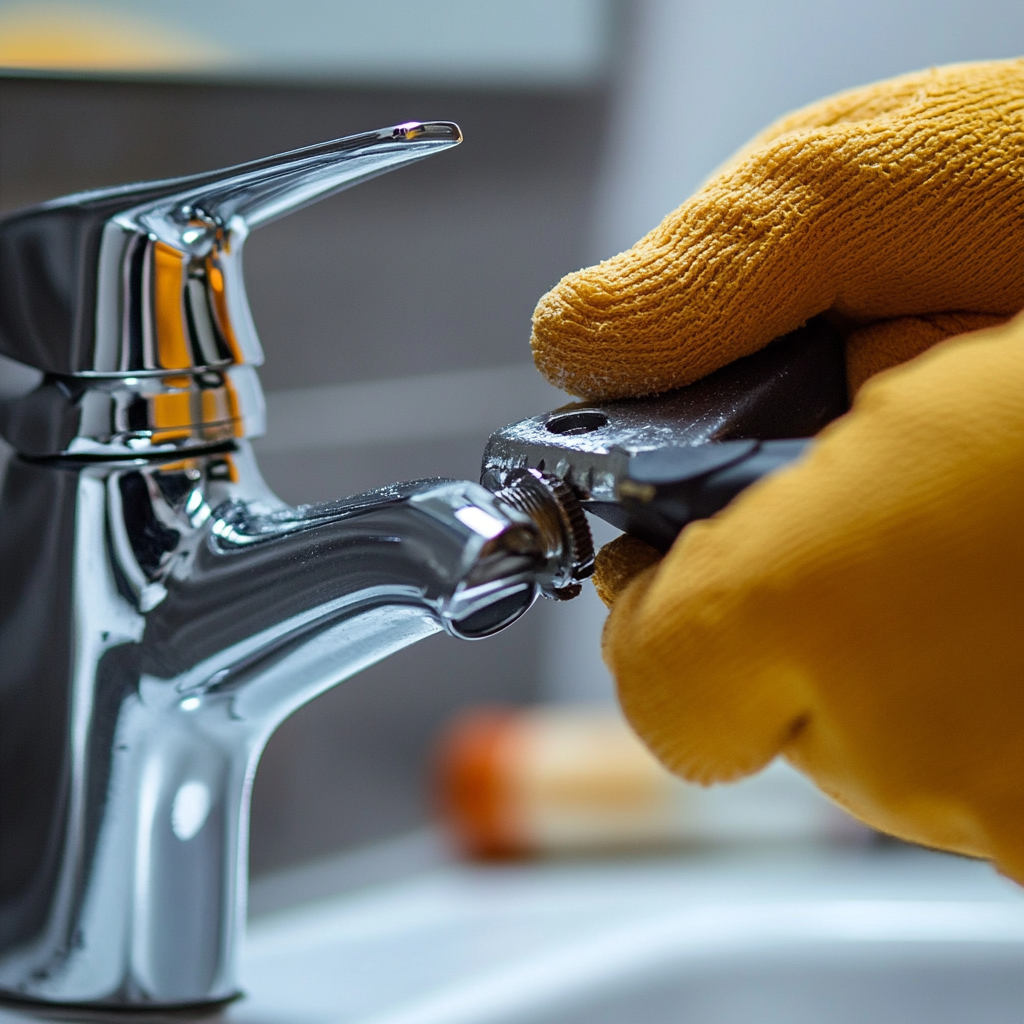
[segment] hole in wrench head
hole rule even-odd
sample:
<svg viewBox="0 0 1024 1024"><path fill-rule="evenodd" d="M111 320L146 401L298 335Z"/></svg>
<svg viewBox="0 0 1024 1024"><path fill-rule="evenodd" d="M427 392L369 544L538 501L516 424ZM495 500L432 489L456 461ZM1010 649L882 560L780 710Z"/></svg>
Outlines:
<svg viewBox="0 0 1024 1024"><path fill-rule="evenodd" d="M607 415L601 412L593 410L585 410L566 413L552 417L545 424L546 430L557 435L579 435L592 432L606 426L609 421Z"/></svg>

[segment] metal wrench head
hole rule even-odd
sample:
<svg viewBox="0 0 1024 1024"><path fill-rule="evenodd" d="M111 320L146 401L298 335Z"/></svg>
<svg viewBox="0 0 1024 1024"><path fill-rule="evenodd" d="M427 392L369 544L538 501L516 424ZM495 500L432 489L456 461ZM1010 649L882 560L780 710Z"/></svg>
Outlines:
<svg viewBox="0 0 1024 1024"><path fill-rule="evenodd" d="M502 428L491 435L484 452L481 481L491 490L500 490L517 474L530 470L558 480L578 499L582 508L665 549L686 521L713 513L705 494L697 503L689 493L689 509L679 506L679 493L673 493L674 509L662 505L657 517L638 515L640 506L665 499L665 485L691 484L754 455L759 442L809 437L848 408L842 339L826 320L817 319L747 358L740 359L695 383L663 395L610 401L576 402ZM803 449L779 449L758 465L773 468ZM731 487L717 488L715 494L728 502Z"/></svg>

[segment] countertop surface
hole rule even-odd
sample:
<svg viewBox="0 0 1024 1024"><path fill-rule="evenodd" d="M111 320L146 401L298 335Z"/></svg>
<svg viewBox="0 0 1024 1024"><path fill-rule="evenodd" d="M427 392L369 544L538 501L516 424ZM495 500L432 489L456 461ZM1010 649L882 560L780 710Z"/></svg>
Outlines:
<svg viewBox="0 0 1024 1024"><path fill-rule="evenodd" d="M858 993L883 993L896 1019L917 1020L928 997L958 1014L981 998L996 1001L972 1019L1003 1022L1005 1006L1024 998L1024 892L983 864L899 846L689 853L684 855L480 866L450 861L421 837L364 851L334 868L335 894L324 894L331 866L322 864L300 875L256 882L253 902L265 911L252 917L242 956L241 975L245 995L227 1009L225 1024L471 1024L518 1021L743 1020L747 1011L721 1008L755 996L760 1021L867 1020ZM821 1006L841 991L849 1015L822 1015ZM32 1018L0 1010L0 1024L21 1024ZM774 1016L770 1002L782 988L782 1009ZM702 992L704 1010L684 1010ZM659 993L657 1006L641 1008L651 992ZM288 898L297 905L265 912Z"/></svg>
<svg viewBox="0 0 1024 1024"><path fill-rule="evenodd" d="M593 992L663 967L673 969L768 952L807 959L808 950L871 945L920 950L976 945L1011 953L1024 968L1024 893L983 864L907 848L864 848L848 850L774 850L635 859L555 862L499 866L438 864L407 877L257 918L250 929L241 970L247 997L231 1007L228 1017L239 1024L355 1022L437 1024L499 1020L539 1020Z"/></svg>

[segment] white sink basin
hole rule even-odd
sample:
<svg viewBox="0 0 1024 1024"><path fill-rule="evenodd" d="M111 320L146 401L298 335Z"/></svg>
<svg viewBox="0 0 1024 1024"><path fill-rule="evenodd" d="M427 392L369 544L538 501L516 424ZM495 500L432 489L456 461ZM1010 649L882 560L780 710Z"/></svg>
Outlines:
<svg viewBox="0 0 1024 1024"><path fill-rule="evenodd" d="M249 932L242 977L248 996L228 1011L232 1024L475 1024L528 1021L532 1024L672 1024L886 1022L1017 1024L1024 1018L1024 896L982 865L918 851L865 851L483 868L440 866L401 880L257 919Z"/></svg>

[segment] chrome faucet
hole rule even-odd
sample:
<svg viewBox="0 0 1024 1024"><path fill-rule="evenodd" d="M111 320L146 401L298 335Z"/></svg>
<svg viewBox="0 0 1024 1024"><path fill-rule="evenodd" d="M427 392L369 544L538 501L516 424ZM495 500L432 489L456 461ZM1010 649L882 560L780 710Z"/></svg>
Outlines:
<svg viewBox="0 0 1024 1024"><path fill-rule="evenodd" d="M236 996L235 958L245 914L249 791L268 735L298 706L388 654L440 630L468 640L490 635L520 616L539 594L572 597L593 560L588 531L570 491L536 468L517 471L490 490L471 482L432 480L396 485L340 502L291 509L263 483L247 439L263 432L264 408L255 368L263 359L244 291L240 250L250 229L322 197L459 143L457 125L410 122L213 173L79 194L38 206L0 221L0 431L15 451L3 478L0 515L0 997L15 1001L125 1009L209 1006Z"/></svg>

